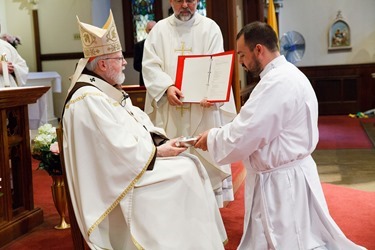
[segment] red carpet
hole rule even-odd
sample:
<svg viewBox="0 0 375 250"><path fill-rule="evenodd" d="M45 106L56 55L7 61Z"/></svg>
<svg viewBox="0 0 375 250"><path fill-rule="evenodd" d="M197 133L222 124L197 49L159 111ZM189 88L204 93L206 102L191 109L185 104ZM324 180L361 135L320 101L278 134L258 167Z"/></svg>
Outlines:
<svg viewBox="0 0 375 250"><path fill-rule="evenodd" d="M375 239L373 235L375 231L375 192L369 192L361 191L329 184L322 183L323 189L331 215L346 236L348 238L357 244L365 247L369 250L375 250ZM228 243L225 247L226 250L235 250L239 244L243 230L244 204L244 186L242 184L235 197L235 201L231 203L226 207L221 209L221 212L229 239Z"/></svg>
<svg viewBox="0 0 375 250"><path fill-rule="evenodd" d="M235 200L231 202L225 207L220 209L221 213L227 233L228 238L228 242L225 247L226 250L236 250L240 242L243 231L244 207L244 181L238 190L235 195Z"/></svg>
<svg viewBox="0 0 375 250"><path fill-rule="evenodd" d="M329 184L323 184L323 188L331 214L335 220L347 237L356 243L366 247L370 250L375 250L375 241L373 237L373 232L375 232L375 192L364 192ZM59 217L53 203L50 189L51 179L45 171L35 170L37 161L33 160L33 166L34 194L35 206L43 209L44 213L44 223L36 228L31 232L17 239L10 243L2 249L11 250L36 250L49 249L53 250L66 249L72 249L73 246L69 229L65 230L57 230L53 227L59 223ZM242 164L234 164L233 168L235 189L238 189L235 195L235 201L231 202L225 207L221 209L221 212L228 236L229 241L225 248L227 250L232 250L236 249L241 239L243 227L244 201L244 181L240 185L237 180L243 178Z"/></svg>
<svg viewBox="0 0 375 250"><path fill-rule="evenodd" d="M373 146L372 142L371 142L361 124L361 120L362 121L366 120L375 122L375 118L351 118L348 116L320 116L318 122L319 134L319 142L316 149L363 149L372 148Z"/></svg>
<svg viewBox="0 0 375 250"><path fill-rule="evenodd" d="M33 159L33 182L34 202L34 206L42 208L44 215L44 222L39 226L35 228L29 233L18 238L1 249L18 250L40 250L44 249L63 250L73 249L73 245L70 232L70 229L58 230L54 229L54 226L58 225L60 219L57 211L54 205L51 190L52 178L43 170L36 170L38 162Z"/></svg>
<svg viewBox="0 0 375 250"><path fill-rule="evenodd" d="M367 192L330 184L323 183L323 189L331 215L343 232L345 233L346 237L350 239L357 244L364 246L369 250L375 250L375 240L374 236L375 228L375 192Z"/></svg>

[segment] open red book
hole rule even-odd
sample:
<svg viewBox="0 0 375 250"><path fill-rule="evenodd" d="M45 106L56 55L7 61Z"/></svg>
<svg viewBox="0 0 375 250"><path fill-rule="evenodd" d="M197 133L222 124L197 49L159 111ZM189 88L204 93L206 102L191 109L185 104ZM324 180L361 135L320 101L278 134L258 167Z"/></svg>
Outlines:
<svg viewBox="0 0 375 250"><path fill-rule="evenodd" d="M184 98L180 101L187 103L199 103L202 99L206 99L211 102L225 102L229 101L231 86L234 61L234 50L210 55L180 55L178 58L175 86L183 92Z"/></svg>

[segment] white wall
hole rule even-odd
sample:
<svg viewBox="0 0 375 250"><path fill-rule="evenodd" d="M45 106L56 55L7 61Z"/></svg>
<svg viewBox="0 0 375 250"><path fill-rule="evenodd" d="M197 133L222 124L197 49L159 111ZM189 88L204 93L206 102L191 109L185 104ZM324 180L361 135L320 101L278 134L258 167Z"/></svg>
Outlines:
<svg viewBox="0 0 375 250"><path fill-rule="evenodd" d="M6 8L4 0L1 0L0 3L0 26L1 24L0 30L0 34L7 33L7 27L6 12Z"/></svg>
<svg viewBox="0 0 375 250"><path fill-rule="evenodd" d="M122 1L116 0L111 0L111 7L114 17L121 42L124 51L125 45L125 37L124 30L123 15L129 15L129 13L122 13L123 8L122 5ZM124 85L137 85L139 82L139 72L135 71L133 67L133 58L126 58L127 64L126 68L124 72L126 77ZM95 0L98 1L103 1L101 0Z"/></svg>
<svg viewBox="0 0 375 250"><path fill-rule="evenodd" d="M77 14L82 21L92 23L92 17L91 0L39 0L38 9L38 16L42 54L82 52L81 40L74 40L74 34L79 34L76 16ZM34 34L32 10L32 5L26 0L10 1L12 0L0 0L1 12L0 10L1 17L5 17L6 22L3 23L3 19L0 19L2 26L6 24L6 29L3 29L8 33L19 36L23 45L18 46L18 53L26 60L30 72L36 71L35 43ZM56 115L60 116L66 94L70 84L69 79L74 70L77 60L61 60L59 61L43 61L42 64L43 71L57 71L62 77L62 93L54 93L54 109Z"/></svg>
<svg viewBox="0 0 375 250"><path fill-rule="evenodd" d="M26 3L27 1L14 2L9 0L0 0L0 4L1 8L0 12L1 16L0 20L2 29L1 30L1 34L6 33L20 37L22 45L18 45L18 51L21 56L26 60L28 64L31 69L35 68L36 63L35 58L35 54L33 33L33 29L32 27L33 23L32 18L31 5Z"/></svg>
<svg viewBox="0 0 375 250"><path fill-rule="evenodd" d="M280 34L293 30L300 32L306 40L306 49L305 54L301 62L297 63L297 66L331 65L346 64L375 63L375 0L284 0L279 17ZM121 0L39 0L38 11L42 54L82 52L81 41L74 39L74 34L79 33L76 19L77 15L82 22L95 23L99 26L103 25L108 13L100 12L102 8L107 12L109 3L114 15L120 38L124 42L122 7ZM26 61L31 72L36 70L36 64L32 14L32 5L26 0L0 0L0 15L1 33L8 33L20 36L22 44L18 47L18 51ZM342 15L351 28L352 51L344 51L328 52L328 30L335 18L338 10L342 10ZM55 114L60 115L69 84L69 78L73 73L77 60L61 60L59 61L42 61L43 71L57 71L62 77L62 94L54 94ZM126 58L128 64L125 71L126 77L126 84L137 84L139 75L133 68L133 58ZM165 16L170 5L168 0L163 0L163 12ZM242 9L238 1L238 10ZM131 13L123 13L127 16ZM243 27L239 24L238 29Z"/></svg>
<svg viewBox="0 0 375 250"><path fill-rule="evenodd" d="M280 36L287 31L297 31L303 35L305 40L306 46L305 53L301 61L295 65L300 66L331 65L371 63L375 62L375 0L284 0L279 15L279 22ZM348 23L351 33L351 50L339 50L328 52L328 33L329 29L333 23L339 10L341 11L343 19Z"/></svg>

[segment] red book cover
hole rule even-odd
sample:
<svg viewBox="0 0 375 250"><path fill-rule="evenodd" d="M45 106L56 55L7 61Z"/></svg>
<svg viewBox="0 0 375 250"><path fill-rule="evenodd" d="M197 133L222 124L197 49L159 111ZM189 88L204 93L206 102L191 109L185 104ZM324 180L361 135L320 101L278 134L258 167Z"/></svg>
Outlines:
<svg viewBox="0 0 375 250"><path fill-rule="evenodd" d="M184 96L183 102L192 103L199 103L202 99L206 99L210 102L225 102L229 101L232 79L234 63L234 51L227 51L225 52L209 55L182 55L178 57L175 85L178 88L183 92Z"/></svg>

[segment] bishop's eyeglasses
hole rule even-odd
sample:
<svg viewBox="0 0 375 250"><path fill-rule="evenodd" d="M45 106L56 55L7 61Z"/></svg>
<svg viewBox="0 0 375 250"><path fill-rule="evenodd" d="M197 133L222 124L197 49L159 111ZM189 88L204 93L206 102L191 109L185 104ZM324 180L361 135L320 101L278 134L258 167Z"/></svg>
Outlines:
<svg viewBox="0 0 375 250"><path fill-rule="evenodd" d="M100 59L103 60L110 60L111 59L116 60L120 62L124 62L122 61L126 59L122 56L120 57L106 58Z"/></svg>

